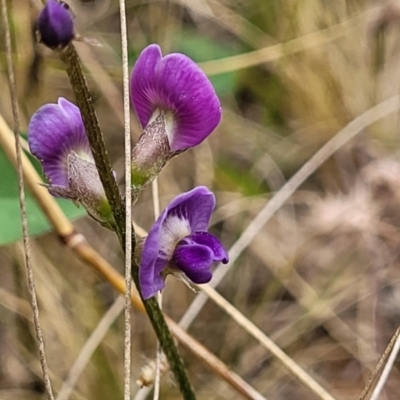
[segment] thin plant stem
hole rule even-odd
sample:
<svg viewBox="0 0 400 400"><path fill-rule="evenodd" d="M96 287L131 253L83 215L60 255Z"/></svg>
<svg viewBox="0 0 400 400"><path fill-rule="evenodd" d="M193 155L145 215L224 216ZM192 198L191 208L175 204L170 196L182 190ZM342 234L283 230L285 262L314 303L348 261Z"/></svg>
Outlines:
<svg viewBox="0 0 400 400"><path fill-rule="evenodd" d="M392 369L397 358L400 348L400 329L398 328L394 336L396 337L394 345L391 350L390 355L385 366L383 370L380 378L369 400L378 400L381 393Z"/></svg>
<svg viewBox="0 0 400 400"><path fill-rule="evenodd" d="M20 208L24 250L25 254L25 261L30 301L33 313L33 318L39 355L46 395L49 400L54 399L49 373L46 356L43 336L40 323L40 319L33 271L27 219L23 173L21 156L20 127L19 111L14 70L12 55L12 48L10 30L6 0L1 0L2 18L3 22L6 53L8 77L14 124L15 149L17 170Z"/></svg>
<svg viewBox="0 0 400 400"><path fill-rule="evenodd" d="M162 349L159 342L157 343L156 358L155 376L154 385L153 400L158 400L160 395L161 373L161 362L163 354L162 353ZM156 221L160 214L159 188L158 181L158 177L152 181L152 197L153 201L154 217ZM162 311L162 293L158 292L156 296L160 308Z"/></svg>
<svg viewBox="0 0 400 400"><path fill-rule="evenodd" d="M116 232L120 240L121 244L125 245L125 205L114 177L102 134L86 81L82 69L79 58L74 46L71 42L60 54L60 58L64 62L67 74L76 98L77 104L80 110L93 155L96 166L99 172L100 179L103 185L106 196L111 208L114 218Z"/></svg>
<svg viewBox="0 0 400 400"><path fill-rule="evenodd" d="M124 400L130 400L131 396L131 392L130 388L131 384L131 288L132 276L131 272L132 266L132 205L131 174L131 144L130 121L129 75L128 66L128 47L126 17L126 9L125 0L120 0L120 18L121 36L122 58L123 93L124 115L124 131L125 153L125 299L124 322Z"/></svg>
<svg viewBox="0 0 400 400"><path fill-rule="evenodd" d="M394 346L398 346L398 342L400 341L400 327L398 327L396 331L379 360L365 387L363 391L357 400L365 400L367 395L371 388L375 379L378 375L382 368L390 353L391 357L394 353L398 354L398 348L395 352ZM390 368L389 371L390 373ZM372 400L372 396L371 399Z"/></svg>
<svg viewBox="0 0 400 400"><path fill-rule="evenodd" d="M153 400L158 400L159 398L160 393L161 375L161 368L162 354L162 349L159 342L157 344L156 357L155 376L154 385ZM162 295L163 294L159 293L157 295L157 299L160 307L162 310Z"/></svg>
<svg viewBox="0 0 400 400"><path fill-rule="evenodd" d="M64 62L68 76L81 112L83 120L92 150L96 166L114 217L115 225L115 229L123 248L125 251L125 206L114 178L101 131L82 69L80 61L74 46L71 42L60 54L60 58ZM154 297L147 300L143 300L144 306L149 317L150 321L159 340L184 398L190 400L195 399L195 395L192 387L189 381L183 361L180 356L156 299ZM132 257L132 276L140 293L140 287L138 271L138 267L135 262L134 257ZM135 249L135 235L132 231L132 249Z"/></svg>
<svg viewBox="0 0 400 400"><path fill-rule="evenodd" d="M339 149L367 127L390 114L400 109L400 96L394 96L376 105L357 117L342 129L308 160L283 186L266 204L260 212L247 227L236 242L234 243L229 251L229 263L225 265L219 264L210 283L210 287L216 287L223 279L240 255L256 236L264 226L280 208L311 175L330 157ZM207 300L206 294L200 294L191 304L179 323L184 329L188 328L201 310Z"/></svg>
<svg viewBox="0 0 400 400"><path fill-rule="evenodd" d="M81 350L78 356L70 370L67 378L64 382L60 390L56 400L67 400L72 393L75 385L85 368L88 362L110 328L121 313L124 308L125 302L123 297L118 297L117 299L102 318L95 329L90 336Z"/></svg>

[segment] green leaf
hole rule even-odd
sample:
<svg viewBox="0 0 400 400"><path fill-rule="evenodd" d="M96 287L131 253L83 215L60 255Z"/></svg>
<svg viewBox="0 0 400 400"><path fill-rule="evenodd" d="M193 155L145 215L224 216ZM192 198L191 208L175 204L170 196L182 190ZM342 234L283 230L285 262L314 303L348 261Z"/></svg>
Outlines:
<svg viewBox="0 0 400 400"><path fill-rule="evenodd" d="M1 173L0 190L0 245L13 242L22 238L22 233L19 200L17 174L14 168L1 149L0 151L0 169ZM28 227L30 235L37 235L45 233L52 230L44 215L30 194L26 191L26 204L28 220ZM75 219L86 214L84 208L78 208L70 201L61 199L57 199L57 201L69 219ZM36 169L40 171L40 164L35 160L32 161Z"/></svg>

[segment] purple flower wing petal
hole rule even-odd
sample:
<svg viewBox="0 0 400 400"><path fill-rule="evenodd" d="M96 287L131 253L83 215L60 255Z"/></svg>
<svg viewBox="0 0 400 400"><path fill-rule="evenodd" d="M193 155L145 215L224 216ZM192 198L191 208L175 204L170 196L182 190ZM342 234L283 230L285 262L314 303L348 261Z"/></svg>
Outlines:
<svg viewBox="0 0 400 400"><path fill-rule="evenodd" d="M210 270L212 264L214 260L214 255L212 250L207 246L196 244L182 244L177 246L173 256L173 260L178 268L183 271L190 280L195 283L200 284L209 282L212 278L212 274Z"/></svg>
<svg viewBox="0 0 400 400"><path fill-rule="evenodd" d="M166 210L168 214L173 214L188 220L191 228L191 232L200 231L207 231L212 213L215 207L215 196L209 189L203 186L198 186L190 191L177 196L168 206Z"/></svg>
<svg viewBox="0 0 400 400"><path fill-rule="evenodd" d="M174 126L169 135L170 147L172 151L180 151L198 145L213 131L220 121L221 117L221 108L219 100L210 81L194 61L182 54L176 53L170 54L163 58L159 45L150 45L142 51L134 67L131 80L131 94L134 107L143 128L147 125L153 113L157 108L172 112L174 120Z"/></svg>
<svg viewBox="0 0 400 400"><path fill-rule="evenodd" d="M164 210L151 229L145 241L140 261L139 270L139 279L142 295L145 300L151 297L158 291L164 288L165 284L161 273L168 262L168 260L164 254L160 252L160 246L162 230L162 225L167 215L167 210Z"/></svg>
<svg viewBox="0 0 400 400"><path fill-rule="evenodd" d="M229 262L229 257L226 251L217 237L207 232L196 232L191 235L188 239L195 243L207 246L213 251L214 255L214 261L221 261L225 264Z"/></svg>
<svg viewBox="0 0 400 400"><path fill-rule="evenodd" d="M59 2L55 0L47 0L46 4L39 16L37 26L43 43L51 48L55 48L61 46L65 46L73 39L74 33L74 23L70 12Z"/></svg>
<svg viewBox="0 0 400 400"><path fill-rule="evenodd" d="M141 53L135 64L134 68L132 72L130 85L131 91L131 99L140 122L143 128L147 126L152 114L158 106L153 103L157 102L158 93L157 70L162 57L161 48L157 45L153 44L145 48Z"/></svg>
<svg viewBox="0 0 400 400"><path fill-rule="evenodd" d="M175 128L170 141L170 146L172 151L182 150L199 145L215 129L221 119L221 106L218 98L211 83L203 72L193 60L183 54L173 53L163 58L158 73L158 85L160 100L163 109L171 110L175 116Z"/></svg>
<svg viewBox="0 0 400 400"><path fill-rule="evenodd" d="M156 259L151 269L153 271L145 270L143 269L142 264L139 270L139 274L140 286L142 295L145 300L151 298L159 291L165 288L165 282L161 272L165 268L166 261L161 259Z"/></svg>
<svg viewBox="0 0 400 400"><path fill-rule="evenodd" d="M28 140L31 153L39 159L42 163L43 169L51 184L55 185L64 186L68 186L67 165L67 155L72 150L78 153L84 152L91 155L90 148L83 124L79 108L66 100L60 97L58 104L47 104L41 107L31 118L28 129Z"/></svg>

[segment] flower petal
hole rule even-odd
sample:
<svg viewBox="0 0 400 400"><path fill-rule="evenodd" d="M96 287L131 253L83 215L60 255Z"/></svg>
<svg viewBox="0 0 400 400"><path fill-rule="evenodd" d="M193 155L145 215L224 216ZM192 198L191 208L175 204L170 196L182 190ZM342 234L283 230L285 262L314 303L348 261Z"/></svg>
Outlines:
<svg viewBox="0 0 400 400"><path fill-rule="evenodd" d="M31 153L41 161L44 172L51 184L55 185L64 186L68 186L67 156L73 150L78 154L85 153L90 159L92 156L80 112L78 107L63 98L59 98L58 104L47 104L41 107L31 118L28 129L28 140Z"/></svg>
<svg viewBox="0 0 400 400"><path fill-rule="evenodd" d="M190 226L191 232L192 234L196 231L207 231L212 213L215 207L215 196L206 186L198 186L190 191L177 196L168 206L164 211L170 215L175 215L188 221Z"/></svg>
<svg viewBox="0 0 400 400"><path fill-rule="evenodd" d="M201 230L207 230L210 218L215 205L215 198L213 193L203 186L199 186L190 191L177 196L164 210L152 227L145 241L141 257L139 269L139 278L143 297L144 296L152 297L154 289L161 290L164 286L164 281L162 277L162 272L171 258L177 244L189 234Z"/></svg>
<svg viewBox="0 0 400 400"><path fill-rule="evenodd" d="M152 44L145 48L140 55L136 62L132 73L130 85L131 87L131 97L136 113L143 128L146 127L153 113L158 106L154 104L154 100L158 98L158 87L157 70L162 58L160 46Z"/></svg>
<svg viewBox="0 0 400 400"><path fill-rule="evenodd" d="M173 256L173 260L178 268L183 271L190 280L195 283L200 284L208 282L211 280L212 276L210 269L214 259L213 251L207 246L198 244L181 244L177 246Z"/></svg>
<svg viewBox="0 0 400 400"><path fill-rule="evenodd" d="M213 251L214 255L214 261L221 261L225 264L229 262L229 257L226 251L217 237L207 232L196 232L186 239L194 243L204 245L208 247Z"/></svg>
<svg viewBox="0 0 400 400"><path fill-rule="evenodd" d="M41 12L38 19L37 27L40 34L41 41L50 48L64 47L73 39L74 33L74 25L71 13L63 4L55 0L47 0L45 6Z"/></svg>
<svg viewBox="0 0 400 400"><path fill-rule="evenodd" d="M139 279L141 291L143 298L147 299L153 296L158 291L163 289L165 285L162 275L162 271L168 262L167 256L160 251L161 230L163 221L166 216L165 210L153 226L145 240L140 260L139 271Z"/></svg>
<svg viewBox="0 0 400 400"><path fill-rule="evenodd" d="M214 208L215 200L213 193L209 191L206 187L196 187L195 189L177 196L163 211L149 232L144 245L140 265L143 274L148 273L152 276L155 262L159 258L163 259L165 264L170 260L177 244L192 233L201 229L206 230L208 227L209 219Z"/></svg>
<svg viewBox="0 0 400 400"><path fill-rule="evenodd" d="M147 268L143 269L143 265L141 263L139 270L139 275L140 287L142 295L145 300L150 298L154 296L160 290L164 289L165 285L164 277L162 276L162 272L166 264L165 260L159 258L154 261L151 267L151 271Z"/></svg>
<svg viewBox="0 0 400 400"><path fill-rule="evenodd" d="M161 50L158 45L150 45L141 53L133 70L131 81L131 96L135 109L143 128L149 123L151 117L156 109L160 109L166 112L171 111L173 118L172 131L168 133L171 151L181 151L199 144L216 128L221 118L221 109L219 100L212 85L206 76L193 60L181 53L173 53L162 58Z"/></svg>

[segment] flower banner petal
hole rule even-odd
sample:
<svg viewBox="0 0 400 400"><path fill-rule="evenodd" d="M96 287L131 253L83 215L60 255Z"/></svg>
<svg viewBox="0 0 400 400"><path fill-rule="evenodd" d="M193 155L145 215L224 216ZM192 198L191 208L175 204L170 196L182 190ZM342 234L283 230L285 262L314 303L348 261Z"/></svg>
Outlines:
<svg viewBox="0 0 400 400"><path fill-rule="evenodd" d="M28 140L31 153L41 161L44 172L51 184L55 185L64 186L68 185L67 156L70 151L81 152L91 154L79 108L63 98L59 98L58 104L47 104L43 106L32 116L28 128Z"/></svg>
<svg viewBox="0 0 400 400"><path fill-rule="evenodd" d="M210 81L196 63L184 54L173 53L163 57L159 46L153 44L144 49L138 59L133 70L131 80L131 96L134 107L143 128L147 126L154 112L158 109L169 115L172 121L168 135L171 151L182 151L199 144L216 128L221 118L221 108L219 100Z"/></svg>

